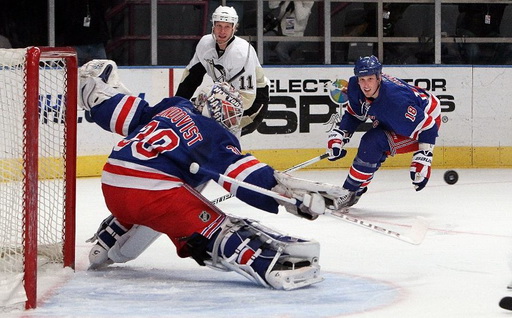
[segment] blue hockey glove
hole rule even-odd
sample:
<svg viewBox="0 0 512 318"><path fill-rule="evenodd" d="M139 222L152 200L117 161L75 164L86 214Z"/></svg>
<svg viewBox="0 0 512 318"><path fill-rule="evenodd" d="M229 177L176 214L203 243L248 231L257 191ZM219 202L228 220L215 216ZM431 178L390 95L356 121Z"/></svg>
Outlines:
<svg viewBox="0 0 512 318"><path fill-rule="evenodd" d="M327 153L329 154L328 160L333 161L343 158L346 155L347 151L343 149L344 145L350 141L350 134L346 131L335 128L328 133Z"/></svg>
<svg viewBox="0 0 512 318"><path fill-rule="evenodd" d="M413 154L412 162L410 168L410 176L413 181L412 182L417 192L421 190L426 186L431 174L431 166L433 155L432 151L423 150L419 150Z"/></svg>

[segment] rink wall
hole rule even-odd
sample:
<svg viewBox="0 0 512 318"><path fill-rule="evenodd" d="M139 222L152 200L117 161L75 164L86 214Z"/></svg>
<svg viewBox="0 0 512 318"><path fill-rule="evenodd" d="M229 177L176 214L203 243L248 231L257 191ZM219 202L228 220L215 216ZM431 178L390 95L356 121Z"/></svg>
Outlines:
<svg viewBox="0 0 512 318"><path fill-rule="evenodd" d="M443 122L434 153L433 168L478 168L489 167L512 168L512 91L509 86L512 81L512 67L428 66L392 66L383 68L385 72L427 89L437 95L441 101ZM249 152L277 169L284 169L325 152L326 134L340 117L342 109L331 101L324 86L326 81L338 78L348 79L352 74L352 66L346 66L265 67L265 72L270 81L270 93L271 97L268 116L255 133L242 137L243 152ZM174 94L183 73L183 68L161 67L126 67L119 70L122 81L134 93L154 104L163 98ZM78 112L78 176L96 176L100 174L103 165L112 147L121 137L104 131L91 122L83 111ZM322 161L310 167L318 168L349 167L362 134L369 125L365 125L354 136L349 144L347 157L336 162ZM410 153L387 159L383 167L407 167L410 163Z"/></svg>

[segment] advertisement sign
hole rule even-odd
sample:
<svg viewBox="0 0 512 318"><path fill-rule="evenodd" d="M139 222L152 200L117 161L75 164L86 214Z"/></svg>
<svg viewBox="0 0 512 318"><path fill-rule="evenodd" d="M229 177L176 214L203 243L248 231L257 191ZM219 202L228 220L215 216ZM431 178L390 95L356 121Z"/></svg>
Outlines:
<svg viewBox="0 0 512 318"><path fill-rule="evenodd" d="M460 162L460 154L471 157L463 159L462 165L473 164L474 147L512 147L512 134L509 124L512 114L512 107L507 104L512 98L512 93L506 86L512 81L512 68L455 66L384 66L383 72L402 79L412 84L429 90L440 99L442 110L442 124L436 147L442 149L443 160L438 162L451 164L449 148L458 149L459 153L451 161ZM295 150L307 153L325 150L327 132L339 121L343 111L342 107L331 100L325 84L334 79L349 79L353 74L353 65L338 66L284 67L264 67L265 74L269 80L270 96L269 111L264 121L255 132L242 138L241 142L245 151L260 151ZM119 69L120 78L133 94L144 98L151 104L155 104L163 98L174 95L185 69L152 67L138 68L131 67ZM104 131L94 124L83 111L79 111L78 125L79 141L78 156L107 155L114 144L120 137ZM362 125L354 135L348 147L356 148L363 133L371 126L367 123ZM205 78L203 85L212 84L209 79ZM506 157L511 151L506 148Z"/></svg>

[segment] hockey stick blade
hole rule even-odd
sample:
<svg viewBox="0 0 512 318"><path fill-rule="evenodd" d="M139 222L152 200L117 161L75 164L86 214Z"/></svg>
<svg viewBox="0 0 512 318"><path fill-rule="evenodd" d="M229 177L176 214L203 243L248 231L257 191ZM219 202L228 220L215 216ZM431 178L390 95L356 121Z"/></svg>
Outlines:
<svg viewBox="0 0 512 318"><path fill-rule="evenodd" d="M324 159L328 157L329 156L328 152L323 154L291 167L284 170L282 171L286 173L295 171L312 164ZM214 205L227 200L235 196L232 194L226 194L211 201Z"/></svg>
<svg viewBox="0 0 512 318"><path fill-rule="evenodd" d="M411 244L418 245L422 243L428 230L429 223L425 218L421 217L417 217L409 230L405 233L397 232L397 231L388 229L380 225L374 223L346 213L338 212L327 210L325 214L332 217L370 230Z"/></svg>

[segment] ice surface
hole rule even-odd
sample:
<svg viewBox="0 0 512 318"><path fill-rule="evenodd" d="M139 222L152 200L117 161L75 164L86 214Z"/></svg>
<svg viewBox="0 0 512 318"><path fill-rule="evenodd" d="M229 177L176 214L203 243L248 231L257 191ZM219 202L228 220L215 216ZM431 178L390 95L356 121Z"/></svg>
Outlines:
<svg viewBox="0 0 512 318"><path fill-rule="evenodd" d="M268 214L247 206L233 198L218 204L228 213L260 220L263 224L290 234L318 240L321 245L320 262L325 280L308 288L291 291L267 290L232 272L225 273L199 266L192 260L178 258L170 241L163 235L137 260L100 271L87 272L87 254L92 244L85 242L96 230L101 220L107 216L98 178L77 179L77 264L75 273L64 270L53 270L43 274L44 280L38 288L41 295L37 309L23 312L0 313L2 317L279 317L479 317L503 317L508 312L498 307L499 299L512 293L505 288L512 278L510 267L512 228L512 169L457 169L459 180L454 186L443 182L443 170L435 170L427 188L419 192L414 192L407 169L379 170L367 193L351 211L356 216L399 231L406 231L417 215L430 220L429 230L422 245L413 245L328 217L321 217L314 221L300 219L282 210L278 215ZM341 170L302 171L292 173L300 177L338 184L343 182L346 172ZM208 187L206 194L211 200L226 193L215 184Z"/></svg>

